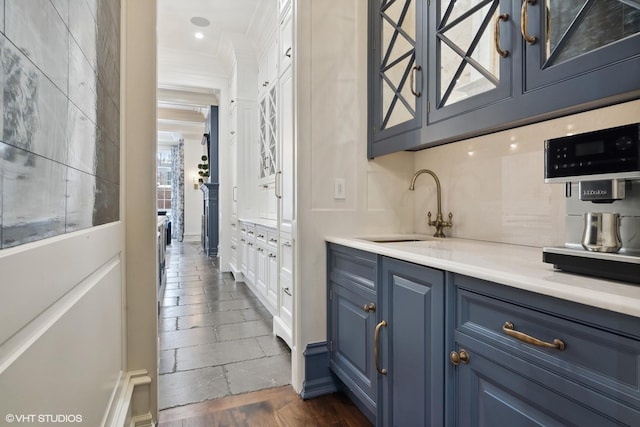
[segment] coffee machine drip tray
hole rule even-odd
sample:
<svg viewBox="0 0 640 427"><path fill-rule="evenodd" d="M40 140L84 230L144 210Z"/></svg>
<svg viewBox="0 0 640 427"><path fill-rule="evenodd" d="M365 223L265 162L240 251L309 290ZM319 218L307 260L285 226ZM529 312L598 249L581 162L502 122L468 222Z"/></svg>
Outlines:
<svg viewBox="0 0 640 427"><path fill-rule="evenodd" d="M554 247L547 247L543 248L543 261L554 265L554 268L564 271L610 279L640 284L640 252L624 252L616 253L594 252L585 250L581 246L575 245L576 246Z"/></svg>

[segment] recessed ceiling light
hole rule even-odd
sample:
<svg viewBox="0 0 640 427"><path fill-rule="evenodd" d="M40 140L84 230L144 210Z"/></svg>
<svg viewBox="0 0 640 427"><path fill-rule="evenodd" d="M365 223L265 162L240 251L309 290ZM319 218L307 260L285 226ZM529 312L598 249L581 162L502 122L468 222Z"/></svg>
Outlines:
<svg viewBox="0 0 640 427"><path fill-rule="evenodd" d="M192 17L190 20L191 23L196 26L201 27L206 27L210 25L210 21L203 17Z"/></svg>
<svg viewBox="0 0 640 427"><path fill-rule="evenodd" d="M200 32L198 32L194 34L195 38L198 39L202 39L204 38L204 34Z"/></svg>

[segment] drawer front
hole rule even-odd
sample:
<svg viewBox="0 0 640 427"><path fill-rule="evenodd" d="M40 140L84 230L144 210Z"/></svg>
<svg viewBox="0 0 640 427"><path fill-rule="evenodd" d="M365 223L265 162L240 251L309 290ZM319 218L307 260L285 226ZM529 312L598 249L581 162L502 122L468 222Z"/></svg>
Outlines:
<svg viewBox="0 0 640 427"><path fill-rule="evenodd" d="M278 235L277 231L271 231L267 233L267 242L268 246L274 250L277 250L278 244L279 238L278 240Z"/></svg>
<svg viewBox="0 0 640 427"><path fill-rule="evenodd" d="M377 265L377 255L362 251L333 244L329 244L328 258L330 279L344 286L356 286L375 291L376 287L378 270Z"/></svg>
<svg viewBox="0 0 640 427"><path fill-rule="evenodd" d="M279 240L280 246L280 273L281 277L286 276L292 283L293 279L294 241L288 238L282 238Z"/></svg>
<svg viewBox="0 0 640 427"><path fill-rule="evenodd" d="M256 242L264 246L266 246L268 238L268 232L265 228L257 227L255 233L256 238Z"/></svg>
<svg viewBox="0 0 640 427"><path fill-rule="evenodd" d="M521 300L495 298L482 293L482 288L487 282L456 276L455 334L457 340L461 333L501 349L508 353L557 373L566 378L589 386L635 406L640 405L640 341L612 331L599 328L587 323L584 319L589 319L589 307L579 306L583 313L578 316L575 311L576 305L569 302L565 303L571 314L544 311L536 307L531 307L527 297L529 293L520 291ZM558 347L552 348L542 347L543 342ZM501 285L490 284L495 288Z"/></svg>
<svg viewBox="0 0 640 427"><path fill-rule="evenodd" d="M449 364L449 368L455 373L452 389L456 390L456 397L452 402L457 418L455 425L462 427L471 426L487 427L502 426L537 426L560 427L569 426L592 427L611 427L625 425L636 425L640 417L640 411L613 398L604 396L597 391L570 381L558 381L558 375L542 367L537 366L471 337L462 335L453 348L467 350L469 357L468 362L455 366Z"/></svg>

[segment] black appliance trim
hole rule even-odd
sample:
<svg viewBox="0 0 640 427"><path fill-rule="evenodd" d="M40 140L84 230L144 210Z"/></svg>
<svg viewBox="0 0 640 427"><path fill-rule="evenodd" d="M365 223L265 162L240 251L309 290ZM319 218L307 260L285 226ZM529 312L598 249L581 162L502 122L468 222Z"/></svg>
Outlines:
<svg viewBox="0 0 640 427"><path fill-rule="evenodd" d="M546 263L554 264L554 267L564 271L632 283L636 284L640 284L640 264L634 264L594 258L590 258L573 255L567 255L547 252L543 252L543 261Z"/></svg>

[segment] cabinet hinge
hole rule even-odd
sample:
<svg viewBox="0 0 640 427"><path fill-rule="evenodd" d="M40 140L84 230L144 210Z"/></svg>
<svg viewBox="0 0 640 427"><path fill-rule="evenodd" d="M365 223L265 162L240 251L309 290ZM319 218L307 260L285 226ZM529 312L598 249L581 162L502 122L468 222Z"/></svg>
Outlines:
<svg viewBox="0 0 640 427"><path fill-rule="evenodd" d="M427 102L427 113L430 113L430 102Z"/></svg>
<svg viewBox="0 0 640 427"><path fill-rule="evenodd" d="M430 6L430 0L427 0L427 6Z"/></svg>
<svg viewBox="0 0 640 427"><path fill-rule="evenodd" d="M332 352L333 352L334 348L333 347L333 341L329 341L329 351Z"/></svg>
<svg viewBox="0 0 640 427"><path fill-rule="evenodd" d="M376 48L376 39L374 38L372 42L372 48L375 52Z"/></svg>

